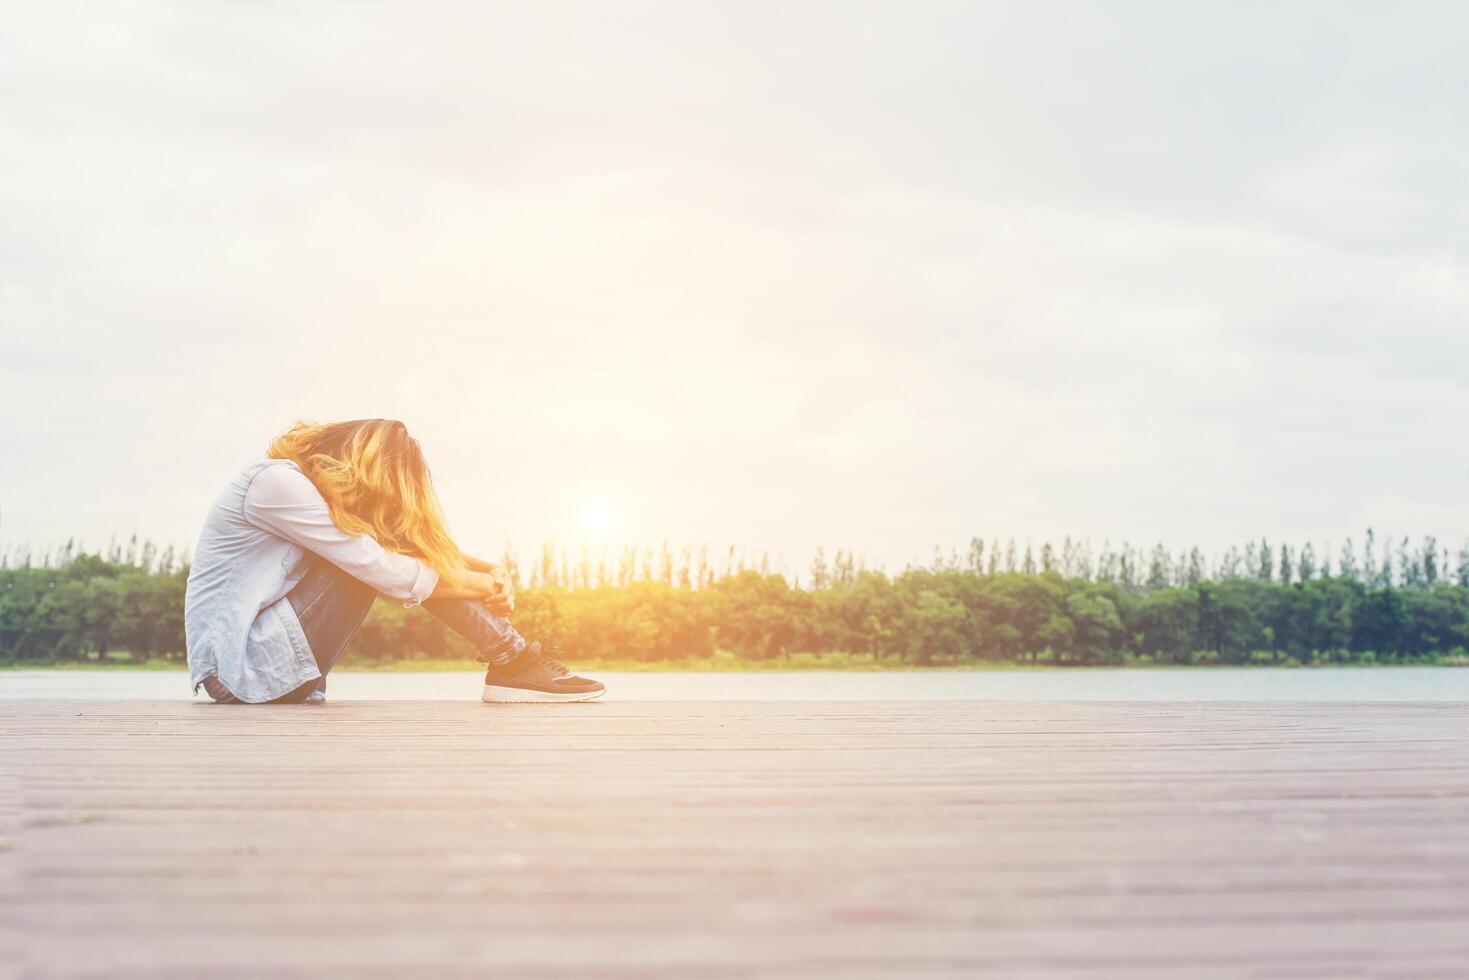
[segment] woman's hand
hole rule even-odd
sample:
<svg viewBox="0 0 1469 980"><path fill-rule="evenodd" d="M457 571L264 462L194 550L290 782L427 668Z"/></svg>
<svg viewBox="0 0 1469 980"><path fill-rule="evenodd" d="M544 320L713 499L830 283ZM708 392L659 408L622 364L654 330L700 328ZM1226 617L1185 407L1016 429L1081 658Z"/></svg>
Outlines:
<svg viewBox="0 0 1469 980"><path fill-rule="evenodd" d="M491 610L507 616L514 610L515 602L515 590L511 577L505 568L499 565L492 565L487 572L499 586L499 590L493 598L502 605L503 610L492 603Z"/></svg>
<svg viewBox="0 0 1469 980"><path fill-rule="evenodd" d="M494 572L469 572L466 577L468 585L476 591L476 598L480 599L492 612L506 617L514 610L514 594L507 577L502 572L498 575Z"/></svg>
<svg viewBox="0 0 1469 980"><path fill-rule="evenodd" d="M507 616L513 611L515 603L515 591L511 576L504 566L468 555L463 555L464 561L471 574L482 573L493 579L500 586L483 595L486 603L493 612Z"/></svg>
<svg viewBox="0 0 1469 980"><path fill-rule="evenodd" d="M497 573L465 570L460 576L460 585L450 586L442 580L432 594L432 598L455 598L482 601L491 611L507 617L514 609L514 590L504 570L497 567Z"/></svg>

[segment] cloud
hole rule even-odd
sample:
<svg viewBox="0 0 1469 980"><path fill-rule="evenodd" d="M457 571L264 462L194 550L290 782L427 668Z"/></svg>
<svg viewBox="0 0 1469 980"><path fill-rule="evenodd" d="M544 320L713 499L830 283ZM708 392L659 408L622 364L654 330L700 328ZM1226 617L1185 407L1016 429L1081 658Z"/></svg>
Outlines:
<svg viewBox="0 0 1469 980"><path fill-rule="evenodd" d="M300 416L398 415L428 443L457 529L480 542L576 535L586 499L616 497L629 535L769 547L799 563L821 541L895 565L981 533L1222 545L1244 537L1339 539L1369 523L1451 537L1469 532L1458 504L1469 482L1445 435L1465 414L1464 122L1459 104L1469 20L1456 6L1157 4L807 4L775 8L732 4L536 7L510 15L477 5L388 8L35 7L15 13L0 46L0 118L14 139L0 162L1 540L104 539L115 531L189 538L218 486L279 427Z"/></svg>

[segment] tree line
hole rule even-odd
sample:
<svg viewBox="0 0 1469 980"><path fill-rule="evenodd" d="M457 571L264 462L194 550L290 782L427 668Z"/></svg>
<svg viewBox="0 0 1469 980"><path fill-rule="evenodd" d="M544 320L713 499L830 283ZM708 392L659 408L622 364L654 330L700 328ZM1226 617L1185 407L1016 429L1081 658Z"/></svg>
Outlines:
<svg viewBox="0 0 1469 980"><path fill-rule="evenodd" d="M1097 665L1141 663L1469 662L1469 542L1452 553L1433 538L1380 543L1370 529L1360 549L1350 541L1334 551L1254 541L1208 560L1197 547L1183 552L1066 540L1058 547L973 539L965 551L936 552L930 564L889 575L845 551L819 552L803 574L792 574L765 556L729 549L712 560L707 549L627 548L612 556L572 555L548 543L534 560L521 564L507 546L504 562L520 590L514 622L526 636L551 639L577 658L680 662L722 657L748 661L793 661L807 654L840 654L881 665L934 665L1003 662ZM44 664L130 655L133 659L181 661L188 552L133 539L94 554L70 544L37 554L17 547L0 551L0 662ZM472 657L467 645L423 612L384 601L375 605L347 656L358 664Z"/></svg>

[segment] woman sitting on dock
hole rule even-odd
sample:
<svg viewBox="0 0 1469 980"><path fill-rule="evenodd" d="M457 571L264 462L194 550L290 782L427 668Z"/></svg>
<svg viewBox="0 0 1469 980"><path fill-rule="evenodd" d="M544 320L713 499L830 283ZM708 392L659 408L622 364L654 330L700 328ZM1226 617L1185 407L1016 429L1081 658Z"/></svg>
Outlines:
<svg viewBox="0 0 1469 980"><path fill-rule="evenodd" d="M300 423L271 442L267 456L248 465L215 500L201 533L187 585L185 611L187 653L194 692L202 686L215 701L230 703L291 703L324 701L327 675L380 593L424 608L469 641L487 667L483 701L585 701L605 693L602 683L572 675L541 642L528 642L508 623L515 593L502 567L463 554L449 537L420 446L400 421L372 419L317 425Z"/></svg>

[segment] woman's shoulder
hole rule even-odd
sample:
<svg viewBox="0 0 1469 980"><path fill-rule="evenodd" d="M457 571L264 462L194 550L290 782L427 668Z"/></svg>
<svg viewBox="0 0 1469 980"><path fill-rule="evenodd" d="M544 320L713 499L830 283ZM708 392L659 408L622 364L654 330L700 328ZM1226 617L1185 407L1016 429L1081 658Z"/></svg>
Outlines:
<svg viewBox="0 0 1469 980"><path fill-rule="evenodd" d="M293 460L266 457L255 461L246 470L248 482L246 493L247 499L285 500L307 498L319 498L320 494L310 480Z"/></svg>

